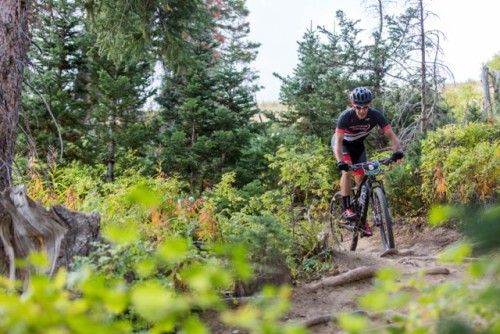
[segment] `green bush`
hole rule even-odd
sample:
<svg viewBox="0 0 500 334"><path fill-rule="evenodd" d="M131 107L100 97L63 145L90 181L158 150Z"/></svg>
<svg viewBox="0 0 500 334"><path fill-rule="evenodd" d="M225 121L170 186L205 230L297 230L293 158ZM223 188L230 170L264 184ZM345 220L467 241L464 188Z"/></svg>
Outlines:
<svg viewBox="0 0 500 334"><path fill-rule="evenodd" d="M422 155L421 176L423 181L421 189L423 198L428 205L441 201L451 203L492 203L498 200L500 193L500 128L496 124L476 123L471 123L466 126L451 125L430 133L426 139L422 141Z"/></svg>
<svg viewBox="0 0 500 334"><path fill-rule="evenodd" d="M257 333L305 333L304 327L294 324L282 324L278 318L288 310L290 290L286 288L279 289L265 288L263 295L242 308L251 313L244 313L240 310L232 310L223 300L223 292L230 288L236 278L248 277L248 270L244 269L245 256L238 247L227 247L207 257L193 261L192 255L198 253L187 240L180 238L170 238L147 255L137 257L137 263L124 271L107 259L94 258L98 263L97 267L86 265L73 272L68 272L64 269L59 270L53 279L34 274L24 294L17 293L12 283L6 279L0 280L0 333L137 333L209 333L209 327L200 316L207 310L215 311L221 322ZM142 279L129 281L120 275L126 272ZM117 268L118 272L99 272L110 266ZM125 263L131 263L112 254L112 259ZM113 252L113 248L108 248L101 256L106 258L106 253ZM163 277L158 276L159 269L166 273Z"/></svg>
<svg viewBox="0 0 500 334"><path fill-rule="evenodd" d="M393 164L391 167L384 170L384 183L390 208L393 215L410 216L421 214L427 209L423 204L420 186L422 182L420 174L420 164L421 148L419 142L410 146L405 153L405 158L403 163L397 164Z"/></svg>

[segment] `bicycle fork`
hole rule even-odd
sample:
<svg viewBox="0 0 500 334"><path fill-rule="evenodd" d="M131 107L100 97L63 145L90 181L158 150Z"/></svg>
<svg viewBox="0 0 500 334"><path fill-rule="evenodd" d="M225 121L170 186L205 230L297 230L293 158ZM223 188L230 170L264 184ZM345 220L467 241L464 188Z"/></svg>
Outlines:
<svg viewBox="0 0 500 334"><path fill-rule="evenodd" d="M377 202L377 200L375 196L373 195L374 193L374 191L371 192L370 201L370 205L372 209L372 213L375 227L380 227L380 226L382 223L379 210L380 208Z"/></svg>

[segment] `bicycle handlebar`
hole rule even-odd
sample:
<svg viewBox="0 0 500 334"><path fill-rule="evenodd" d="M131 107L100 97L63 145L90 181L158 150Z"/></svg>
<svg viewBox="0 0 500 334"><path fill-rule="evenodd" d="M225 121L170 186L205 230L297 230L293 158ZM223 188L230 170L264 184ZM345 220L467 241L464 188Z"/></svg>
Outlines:
<svg viewBox="0 0 500 334"><path fill-rule="evenodd" d="M369 166L377 163L385 165L387 165L394 162L391 157L387 158L386 158L379 160L366 161L366 162L349 165L349 170L354 171L359 170L357 169L362 169Z"/></svg>

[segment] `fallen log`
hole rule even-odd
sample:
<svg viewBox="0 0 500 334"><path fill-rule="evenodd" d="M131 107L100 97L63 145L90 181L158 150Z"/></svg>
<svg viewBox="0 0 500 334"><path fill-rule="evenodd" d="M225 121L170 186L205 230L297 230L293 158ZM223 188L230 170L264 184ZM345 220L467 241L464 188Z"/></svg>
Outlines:
<svg viewBox="0 0 500 334"><path fill-rule="evenodd" d="M326 314L322 315L316 316L315 317L307 319L298 323L308 328L321 324L332 322L337 320L337 316L333 314Z"/></svg>
<svg viewBox="0 0 500 334"><path fill-rule="evenodd" d="M380 257L393 256L391 255L408 256L413 255L419 257L424 257L427 255L421 254L417 254L414 250L408 249L404 249L400 250L393 248L390 249L385 251L380 255Z"/></svg>
<svg viewBox="0 0 500 334"><path fill-rule="evenodd" d="M399 263L410 260L431 261L440 261L440 258L437 256L407 256L409 257L404 257L398 260ZM465 257L467 258L461 258L462 262L471 262L478 261L481 259L477 258Z"/></svg>
<svg viewBox="0 0 500 334"><path fill-rule="evenodd" d="M317 316L301 321L298 322L298 323L308 328L313 327L317 325L336 321L338 317L336 314L324 314L322 315ZM368 313L364 311L360 310L355 310L357 311L350 312L350 314L355 315L369 316L368 315Z"/></svg>
<svg viewBox="0 0 500 334"><path fill-rule="evenodd" d="M441 268L433 268L424 270L424 274L427 275L448 275L450 274L450 270L448 268L444 268L445 267Z"/></svg>
<svg viewBox="0 0 500 334"><path fill-rule="evenodd" d="M326 287L330 287L337 286L357 281L374 277L378 269L378 266L364 266L349 271L339 275L331 277L327 277L322 279L318 282L308 284L304 287L306 291L312 291L320 289Z"/></svg>

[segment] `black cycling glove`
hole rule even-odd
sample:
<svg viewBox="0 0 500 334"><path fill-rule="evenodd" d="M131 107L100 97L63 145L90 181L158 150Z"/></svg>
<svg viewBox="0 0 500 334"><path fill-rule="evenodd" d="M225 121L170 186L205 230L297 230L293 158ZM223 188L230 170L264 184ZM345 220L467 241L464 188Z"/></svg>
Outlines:
<svg viewBox="0 0 500 334"><path fill-rule="evenodd" d="M398 151L394 152L391 156L391 160L393 160L395 162L403 158L404 157L404 153L401 151Z"/></svg>
<svg viewBox="0 0 500 334"><path fill-rule="evenodd" d="M349 170L349 166L346 162L342 161L338 161L340 162L337 162L337 169L341 171L347 171Z"/></svg>

